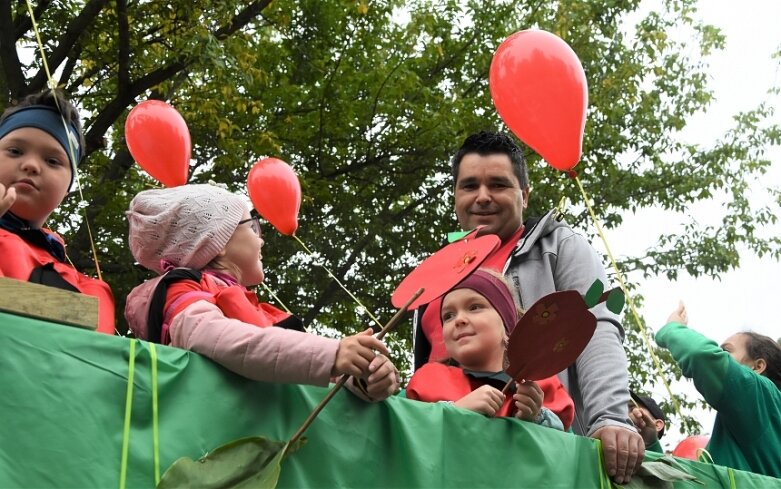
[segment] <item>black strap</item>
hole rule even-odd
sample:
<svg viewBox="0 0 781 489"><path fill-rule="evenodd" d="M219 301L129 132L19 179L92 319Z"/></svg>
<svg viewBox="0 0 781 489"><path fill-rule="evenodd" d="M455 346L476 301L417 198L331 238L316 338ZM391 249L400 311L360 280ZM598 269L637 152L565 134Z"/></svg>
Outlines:
<svg viewBox="0 0 781 489"><path fill-rule="evenodd" d="M170 284L183 280L191 280L200 283L201 277L201 272L195 269L183 268L175 268L164 275L155 287L150 303L147 321L148 341L160 343L164 316L164 311L167 294L167 290Z"/></svg>
<svg viewBox="0 0 781 489"><path fill-rule="evenodd" d="M65 280L54 268L54 263L49 263L35 268L31 273L27 282L34 283L74 292L80 293L81 291L73 285Z"/></svg>
<svg viewBox="0 0 781 489"><path fill-rule="evenodd" d="M302 320L296 316L292 314L273 326L280 327L286 329L294 330L302 332L306 332Z"/></svg>
<svg viewBox="0 0 781 489"><path fill-rule="evenodd" d="M414 342L414 349L413 353L414 359L414 370L416 370L428 362L432 348L430 343L423 330L422 319L423 315L428 305L422 305L417 310L417 317Z"/></svg>

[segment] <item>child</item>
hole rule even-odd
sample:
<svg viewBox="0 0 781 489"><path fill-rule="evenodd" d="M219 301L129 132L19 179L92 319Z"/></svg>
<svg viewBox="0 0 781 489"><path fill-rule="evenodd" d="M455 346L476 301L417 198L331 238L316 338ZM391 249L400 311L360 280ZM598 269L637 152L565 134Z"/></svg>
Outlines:
<svg viewBox="0 0 781 489"><path fill-rule="evenodd" d="M389 360L375 351L388 355L385 345L370 334L371 330L339 340L303 333L298 319L267 304L259 304L256 296L244 287L260 284L265 279L260 251L263 245L258 218L250 215L247 206L241 198L213 185L186 185L173 188L142 191L131 201L129 212L129 243L132 254L141 265L167 277L148 281L132 290L127 300L125 314L132 331L138 337L197 352L248 378L261 381L326 385L332 376L347 374L365 380L365 385L348 383L353 389L359 389L368 400L379 401L396 392L399 382L398 372ZM169 284L161 302L154 301L155 290L174 273L183 272L190 277ZM149 323L156 313L163 314L162 326Z"/></svg>
<svg viewBox="0 0 781 489"><path fill-rule="evenodd" d="M507 282L495 273L485 269L478 269L448 292L443 298L440 313L442 321L445 347L450 357L448 365L436 362L427 363L415 372L407 388L407 398L430 402L444 402L489 416L511 416L566 431L574 420L574 403L555 376L536 382L513 383L511 391L515 394L505 396L500 389L511 379L504 371L508 334L518 321L518 311Z"/></svg>
<svg viewBox="0 0 781 489"><path fill-rule="evenodd" d="M83 153L84 143L78 112L72 104L56 92L49 91L28 96L17 105L6 110L0 117L0 276L52 286L97 297L99 302L99 331L114 334L114 301L109 287L105 282L85 276L67 263L64 242L60 236L42 227L47 218L62 202L74 180L77 167Z"/></svg>
<svg viewBox="0 0 781 489"><path fill-rule="evenodd" d="M687 328L688 321L685 306L681 303L668 319L668 323L656 335L656 343L669 350L687 378L692 378L697 389L717 413L707 449L716 464L754 472L775 477L781 477L781 381L781 346L771 338L754 333L745 332L732 335L720 346L697 332Z"/></svg>

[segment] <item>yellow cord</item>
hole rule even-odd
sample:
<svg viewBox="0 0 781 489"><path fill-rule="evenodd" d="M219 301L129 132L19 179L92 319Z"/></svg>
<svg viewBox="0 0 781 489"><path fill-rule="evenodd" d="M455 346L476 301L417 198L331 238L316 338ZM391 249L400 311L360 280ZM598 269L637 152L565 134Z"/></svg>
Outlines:
<svg viewBox="0 0 781 489"><path fill-rule="evenodd" d="M624 278L614 258L608 243L598 219L591 205L590 199L581 183L580 179L575 174L574 178L582 195L599 235L605 246L609 259L619 281L620 286L623 291L631 312L653 361L659 375L669 394L675 409L679 417L683 417L679 403L673 394L671 388L664 375L659 359L655 353L649 336L647 330L640 319L640 317L633 300L625 283Z"/></svg>
<svg viewBox="0 0 781 489"><path fill-rule="evenodd" d="M357 297L352 294L341 282L338 278L334 276L331 272L324 264L318 263L339 286L364 310L377 325L381 330L383 326L379 321L360 301ZM294 234L292 236L305 250L311 257L317 261L312 251Z"/></svg>
<svg viewBox="0 0 781 489"><path fill-rule="evenodd" d="M41 54L42 62L47 78L48 87L53 91L58 87L51 74L33 10L30 0L26 0L26 3L39 50ZM92 253L96 268L97 275L99 280L103 280L93 236L89 222L86 215L87 206L84 206L84 220L86 225ZM62 109L56 96L55 95L54 100L60 114L60 118L67 135L71 133L62 113ZM80 196L81 202L85 202L77 170L74 164L74 176ZM71 139L67 137L71 161L75 161L75 152Z"/></svg>
<svg viewBox="0 0 781 489"><path fill-rule="evenodd" d="M261 284L266 291L272 296L277 303L281 305L286 312L290 314L294 314L292 312L278 297L264 282L261 282Z"/></svg>

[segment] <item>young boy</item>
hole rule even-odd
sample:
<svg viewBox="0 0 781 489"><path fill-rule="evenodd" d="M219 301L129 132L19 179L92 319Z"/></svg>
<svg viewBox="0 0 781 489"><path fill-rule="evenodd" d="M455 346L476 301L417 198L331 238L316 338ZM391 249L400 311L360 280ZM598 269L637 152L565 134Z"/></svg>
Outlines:
<svg viewBox="0 0 781 489"><path fill-rule="evenodd" d="M109 287L105 282L82 275L67 263L63 238L42 226L47 218L62 203L74 180L77 166L83 153L84 143L78 112L72 104L56 92L48 91L26 97L15 106L8 108L0 117L0 276L47 285L95 296L99 301L99 331L110 334L114 333L114 301Z"/></svg>

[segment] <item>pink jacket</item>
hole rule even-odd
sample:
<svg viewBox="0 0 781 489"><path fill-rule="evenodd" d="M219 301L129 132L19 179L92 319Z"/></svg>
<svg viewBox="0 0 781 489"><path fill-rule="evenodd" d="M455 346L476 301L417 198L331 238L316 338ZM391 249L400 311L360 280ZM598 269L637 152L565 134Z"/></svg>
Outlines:
<svg viewBox="0 0 781 489"><path fill-rule="evenodd" d="M204 300L200 300L191 304L173 318L169 330L172 346L193 351L208 357L234 372L253 380L284 383L300 383L324 386L329 384L331 370L335 362L339 340L276 327L260 327L237 320L227 318L217 306ZM145 330L149 299L154 291L155 281L150 280L133 289L128 297L125 309L125 316L133 331Z"/></svg>

